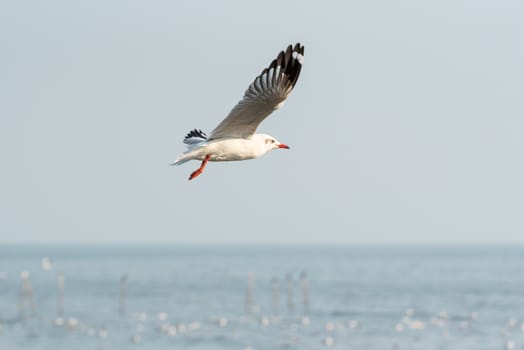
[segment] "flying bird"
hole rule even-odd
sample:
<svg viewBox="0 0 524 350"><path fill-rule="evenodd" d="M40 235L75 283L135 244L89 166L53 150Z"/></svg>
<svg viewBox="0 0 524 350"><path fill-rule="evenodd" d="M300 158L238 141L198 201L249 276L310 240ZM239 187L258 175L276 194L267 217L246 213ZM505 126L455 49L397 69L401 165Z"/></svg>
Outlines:
<svg viewBox="0 0 524 350"><path fill-rule="evenodd" d="M209 161L237 161L257 158L274 149L290 149L287 145L279 142L272 136L265 134L256 134L255 132L260 123L274 111L281 107L293 89L298 79L304 58L304 46L299 43L293 46L289 45L285 51L281 51L278 55L249 86L245 92L243 97L224 120L208 135L200 129L191 130L185 137L183 141L187 147L187 151L180 155L172 165L179 165L192 160L202 160L201 166L190 174L189 181L201 174Z"/></svg>

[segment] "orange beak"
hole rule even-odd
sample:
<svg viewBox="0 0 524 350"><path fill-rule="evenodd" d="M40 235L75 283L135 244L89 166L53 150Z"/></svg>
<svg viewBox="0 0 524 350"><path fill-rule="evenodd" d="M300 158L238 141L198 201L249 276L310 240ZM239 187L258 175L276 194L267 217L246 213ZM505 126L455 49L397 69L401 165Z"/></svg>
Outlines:
<svg viewBox="0 0 524 350"><path fill-rule="evenodd" d="M284 144L280 144L279 146L278 144L278 148L289 149L291 148L289 146Z"/></svg>

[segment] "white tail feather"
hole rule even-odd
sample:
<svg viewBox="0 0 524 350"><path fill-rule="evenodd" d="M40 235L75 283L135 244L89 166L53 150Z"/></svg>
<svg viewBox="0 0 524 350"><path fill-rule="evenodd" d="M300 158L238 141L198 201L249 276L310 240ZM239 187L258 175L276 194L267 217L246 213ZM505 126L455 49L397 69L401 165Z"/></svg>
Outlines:
<svg viewBox="0 0 524 350"><path fill-rule="evenodd" d="M191 160L190 158L185 158L183 154L182 156L178 157L175 161L175 162L169 164L169 166L175 166L183 164Z"/></svg>

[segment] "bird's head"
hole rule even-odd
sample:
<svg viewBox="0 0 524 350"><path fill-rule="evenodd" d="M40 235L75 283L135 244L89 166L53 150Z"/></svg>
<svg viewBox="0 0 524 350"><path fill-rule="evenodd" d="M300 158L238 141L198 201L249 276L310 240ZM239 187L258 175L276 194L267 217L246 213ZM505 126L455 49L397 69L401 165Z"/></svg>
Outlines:
<svg viewBox="0 0 524 350"><path fill-rule="evenodd" d="M269 135L263 134L256 134L254 136L265 151L266 152L276 149L280 148L283 149L289 149L290 147L285 144L281 143L273 137Z"/></svg>

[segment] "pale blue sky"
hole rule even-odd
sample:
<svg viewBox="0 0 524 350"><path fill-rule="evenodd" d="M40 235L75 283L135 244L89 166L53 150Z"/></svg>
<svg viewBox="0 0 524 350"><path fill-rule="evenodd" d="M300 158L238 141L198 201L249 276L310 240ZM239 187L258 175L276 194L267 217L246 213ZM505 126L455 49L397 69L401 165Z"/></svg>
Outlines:
<svg viewBox="0 0 524 350"><path fill-rule="evenodd" d="M255 2L101 1L75 2L65 1L0 2L0 214L0 243L68 242L325 243L523 242L524 232L524 44L524 1L395 1ZM203 175L190 183L186 177L199 166L195 161L176 168L166 166L184 149L181 139L192 127L210 131L224 118L256 75L287 45L299 41L306 46L305 63L295 90L284 107L263 123L260 129L292 147L290 151L275 151L255 161L209 164Z"/></svg>

